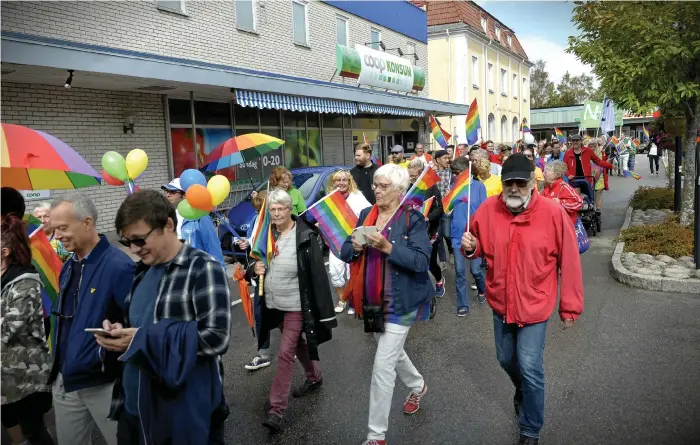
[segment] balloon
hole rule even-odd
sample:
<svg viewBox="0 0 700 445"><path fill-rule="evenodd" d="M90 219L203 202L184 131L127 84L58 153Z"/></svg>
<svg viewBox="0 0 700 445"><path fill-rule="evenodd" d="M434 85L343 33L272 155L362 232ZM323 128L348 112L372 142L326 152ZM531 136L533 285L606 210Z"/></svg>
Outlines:
<svg viewBox="0 0 700 445"><path fill-rule="evenodd" d="M223 202L228 196L230 192L230 183L226 177L222 175L217 175L210 178L210 179L207 185L207 189L210 193L212 198L212 202L214 206L217 206Z"/></svg>
<svg viewBox="0 0 700 445"><path fill-rule="evenodd" d="M180 180L181 188L186 192L190 186L195 184L199 184L205 187L207 186L206 178L203 173L195 169L186 169L180 176Z"/></svg>
<svg viewBox="0 0 700 445"><path fill-rule="evenodd" d="M199 184L195 184L190 186L187 190L186 195L186 199L190 205L194 208L199 210L210 211L213 209L212 196L207 188Z"/></svg>
<svg viewBox="0 0 700 445"><path fill-rule="evenodd" d="M208 212L203 210L199 210L192 207L186 200L182 200L179 204L177 208L178 212L184 219L193 220L197 220L202 217L208 214Z"/></svg>
<svg viewBox="0 0 700 445"><path fill-rule="evenodd" d="M128 176L130 179L134 180L147 168L148 162L148 157L146 153L141 149L134 149L129 152L126 157L125 162L127 170Z"/></svg>
<svg viewBox="0 0 700 445"><path fill-rule="evenodd" d="M102 178L105 183L109 185L116 186L120 186L124 184L124 182L118 179L113 177L103 170L102 173Z"/></svg>
<svg viewBox="0 0 700 445"><path fill-rule="evenodd" d="M111 176L123 182L128 181L128 175L125 160L119 153L112 151L108 151L103 156L101 162L103 169Z"/></svg>

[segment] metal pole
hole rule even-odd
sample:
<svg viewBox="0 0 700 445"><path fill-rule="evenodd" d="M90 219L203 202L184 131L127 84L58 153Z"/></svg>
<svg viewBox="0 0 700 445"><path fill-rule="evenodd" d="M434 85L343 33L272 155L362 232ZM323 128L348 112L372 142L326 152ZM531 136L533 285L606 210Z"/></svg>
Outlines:
<svg viewBox="0 0 700 445"><path fill-rule="evenodd" d="M193 155L194 153L194 169L199 169L197 151L196 134L195 113L194 92L190 90L190 111L192 127Z"/></svg>
<svg viewBox="0 0 700 445"><path fill-rule="evenodd" d="M696 142L695 161L696 165L695 170L696 175L695 180L694 207L694 257L696 269L700 269L700 127L696 131Z"/></svg>
<svg viewBox="0 0 700 445"><path fill-rule="evenodd" d="M679 214L681 210L681 187L682 145L682 140L681 136L675 136L675 161L674 192L674 212Z"/></svg>

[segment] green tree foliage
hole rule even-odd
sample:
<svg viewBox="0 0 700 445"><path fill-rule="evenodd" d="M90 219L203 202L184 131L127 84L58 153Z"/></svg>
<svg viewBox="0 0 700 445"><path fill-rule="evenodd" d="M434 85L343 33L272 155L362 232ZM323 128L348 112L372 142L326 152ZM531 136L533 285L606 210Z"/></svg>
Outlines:
<svg viewBox="0 0 700 445"><path fill-rule="evenodd" d="M538 108L568 106L580 104L585 100L589 99L594 100L592 96L598 92L593 85L593 77L583 74L577 76L573 76L567 72L562 78L559 84L555 86L554 82L549 79L549 75L546 69L546 62L542 60L537 60L531 71L530 79L531 89L531 102L533 108Z"/></svg>
<svg viewBox="0 0 700 445"><path fill-rule="evenodd" d="M681 222L687 225L692 216L695 170L695 131L700 125L700 2L617 2L590 1L575 3L573 20L580 32L579 37L570 37L568 51L574 54L583 62L592 66L594 74L601 80L601 87L620 107L638 112L646 111L655 106L682 110L686 121L685 148L686 159L683 192Z"/></svg>

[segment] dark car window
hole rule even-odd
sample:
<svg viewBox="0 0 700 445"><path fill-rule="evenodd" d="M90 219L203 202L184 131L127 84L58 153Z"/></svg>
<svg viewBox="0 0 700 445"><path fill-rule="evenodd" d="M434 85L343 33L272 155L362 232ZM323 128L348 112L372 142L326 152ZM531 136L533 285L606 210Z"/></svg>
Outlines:
<svg viewBox="0 0 700 445"><path fill-rule="evenodd" d="M308 199L314 188L320 176L318 173L304 173L302 174L293 174L293 186L300 191L305 201ZM259 185L256 189L257 192L266 191L268 183L265 181ZM250 195L246 197L245 201L251 201Z"/></svg>

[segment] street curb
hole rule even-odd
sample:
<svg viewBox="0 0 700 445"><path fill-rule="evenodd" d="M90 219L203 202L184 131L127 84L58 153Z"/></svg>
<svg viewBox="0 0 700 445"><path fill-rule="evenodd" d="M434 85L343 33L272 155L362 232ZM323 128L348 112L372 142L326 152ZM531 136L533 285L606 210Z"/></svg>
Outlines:
<svg viewBox="0 0 700 445"><path fill-rule="evenodd" d="M625 268L621 261L621 255L623 252L625 243L620 241L616 244L610 265L610 275L617 281L632 287L656 291L683 293L687 293L694 294L700 298L700 279L695 278L683 280L665 277L660 277L643 275L631 272ZM625 220L620 230L627 229L630 224L633 210L631 206L627 209Z"/></svg>

